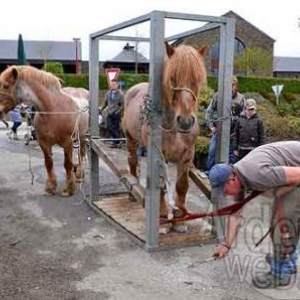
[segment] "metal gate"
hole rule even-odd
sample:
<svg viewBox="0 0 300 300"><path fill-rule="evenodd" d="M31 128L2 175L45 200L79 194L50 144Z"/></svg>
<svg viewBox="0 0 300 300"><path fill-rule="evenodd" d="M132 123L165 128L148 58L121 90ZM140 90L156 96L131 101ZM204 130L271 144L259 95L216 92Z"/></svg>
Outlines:
<svg viewBox="0 0 300 300"><path fill-rule="evenodd" d="M231 87L231 79L233 67L234 37L234 30L235 24L234 19L223 17L218 17L160 11L154 11L150 13L90 34L89 83L89 87L91 96L90 109L91 122L90 127L90 162L91 166L90 177L91 187L89 204L110 221L126 232L147 250L153 250L168 246L181 246L194 243L205 242L205 239L196 239L182 234L175 237L168 235L164 237L159 234L159 212L160 184L159 179L161 160L158 150L154 145L160 145L161 135L155 128L151 128L148 148L147 173L147 185L144 189L141 185L131 184L133 179L126 171L127 167L122 163L116 163L116 158L112 159L99 139L98 116L99 72L99 51L101 54L101 40L150 42L150 62L149 91L150 97L153 101L152 105L158 109L161 105L160 101L162 93L161 72L165 52L164 41L173 41L183 37L202 32L218 27L220 31L220 53L218 83L219 105L218 109L221 116L225 116L230 109ZM125 184L129 189L128 195L138 201L131 201L129 196L123 195L115 198L115 203L99 196L99 157L106 162L117 176L124 179ZM166 19L188 20L198 22L207 22L206 25L176 35L164 37ZM150 38L145 38L133 36L118 36L110 34L145 22L150 22ZM230 119L225 119L222 123L220 134L220 140L221 150L218 157L222 161L227 161L229 148L229 133ZM112 212L118 211L118 207L124 210L128 206L128 211L133 210L142 218L140 223L126 224L126 217L121 220L118 215ZM196 171L191 174L194 179L199 182L201 186L209 192L209 183L198 176ZM138 224L142 224L138 231L133 228ZM159 116L155 116L156 123L160 123Z"/></svg>

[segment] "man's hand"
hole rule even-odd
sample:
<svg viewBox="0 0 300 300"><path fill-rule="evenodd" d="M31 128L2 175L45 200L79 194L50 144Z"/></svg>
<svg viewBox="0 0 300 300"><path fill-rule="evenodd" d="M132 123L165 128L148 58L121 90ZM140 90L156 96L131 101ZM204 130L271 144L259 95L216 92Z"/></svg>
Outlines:
<svg viewBox="0 0 300 300"><path fill-rule="evenodd" d="M239 156L239 152L236 150L234 150L233 153L237 158Z"/></svg>
<svg viewBox="0 0 300 300"><path fill-rule="evenodd" d="M224 258L228 253L230 249L231 248L227 246L222 244L221 244L217 245L217 246L214 251L214 257L219 258Z"/></svg>
<svg viewBox="0 0 300 300"><path fill-rule="evenodd" d="M210 127L211 133L214 134L217 130L217 128L215 127Z"/></svg>

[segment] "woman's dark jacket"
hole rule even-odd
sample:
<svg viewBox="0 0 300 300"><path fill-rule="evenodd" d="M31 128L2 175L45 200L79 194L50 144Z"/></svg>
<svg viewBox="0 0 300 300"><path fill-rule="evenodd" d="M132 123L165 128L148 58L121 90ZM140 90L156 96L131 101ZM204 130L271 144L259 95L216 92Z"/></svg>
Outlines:
<svg viewBox="0 0 300 300"><path fill-rule="evenodd" d="M233 141L234 150L244 149L245 150L250 150L255 148L265 143L265 133L263 123L257 114L254 114L251 118L247 118L246 115L241 115L237 120L235 126Z"/></svg>

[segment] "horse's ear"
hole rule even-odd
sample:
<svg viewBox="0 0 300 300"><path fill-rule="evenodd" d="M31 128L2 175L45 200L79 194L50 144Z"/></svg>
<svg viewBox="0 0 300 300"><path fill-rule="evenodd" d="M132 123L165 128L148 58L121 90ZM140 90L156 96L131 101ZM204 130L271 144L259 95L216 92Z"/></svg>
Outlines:
<svg viewBox="0 0 300 300"><path fill-rule="evenodd" d="M205 45L198 49L198 52L203 56L204 56L208 53L209 49L208 45L206 43Z"/></svg>
<svg viewBox="0 0 300 300"><path fill-rule="evenodd" d="M15 80L17 80L18 76L18 71L16 67L12 67L11 74L12 74L12 78Z"/></svg>
<svg viewBox="0 0 300 300"><path fill-rule="evenodd" d="M168 44L170 43L166 42L165 41L166 51L166 52L169 58L174 54L175 50L175 48Z"/></svg>

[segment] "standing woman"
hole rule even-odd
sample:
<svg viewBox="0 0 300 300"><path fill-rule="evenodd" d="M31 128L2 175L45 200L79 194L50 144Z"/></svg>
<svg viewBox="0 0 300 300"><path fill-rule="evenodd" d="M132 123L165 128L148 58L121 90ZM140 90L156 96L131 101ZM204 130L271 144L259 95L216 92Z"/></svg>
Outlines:
<svg viewBox="0 0 300 300"><path fill-rule="evenodd" d="M245 103L245 114L241 115L238 119L235 125L234 135L233 140L233 144L234 154L236 157L236 161L240 160L254 149L259 146L263 145L265 142L265 133L263 123L256 111L256 101L253 99L247 99Z"/></svg>
<svg viewBox="0 0 300 300"><path fill-rule="evenodd" d="M18 137L17 131L18 127L22 124L22 118L21 114L20 109L17 105L14 109L9 112L11 120L13 123L13 125L10 132L8 134L9 138L12 138L16 140L20 139Z"/></svg>

